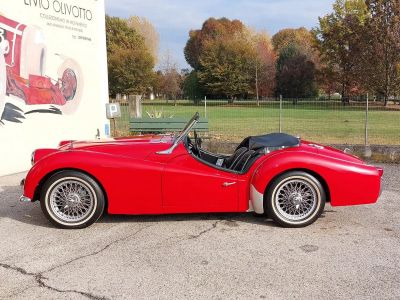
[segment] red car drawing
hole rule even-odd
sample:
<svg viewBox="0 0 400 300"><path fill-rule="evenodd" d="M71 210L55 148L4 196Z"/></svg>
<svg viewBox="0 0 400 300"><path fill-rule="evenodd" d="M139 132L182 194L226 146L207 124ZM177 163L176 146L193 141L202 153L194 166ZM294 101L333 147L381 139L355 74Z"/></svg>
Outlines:
<svg viewBox="0 0 400 300"><path fill-rule="evenodd" d="M47 49L43 32L38 26L28 26L0 15L0 120L5 109L6 103L6 95L13 95L28 105L48 104L58 106L62 108L62 112L67 114L74 113L79 103L83 86L83 80L81 71L79 66L75 61L60 54L55 54L63 60L58 69L58 74L52 77L45 75L45 67L47 56Z"/></svg>
<svg viewBox="0 0 400 300"><path fill-rule="evenodd" d="M161 214L253 211L258 214L267 214L283 227L302 227L313 223L321 214L327 201L333 206L342 206L375 203L380 195L382 169L367 165L358 158L332 148L304 141L292 136L280 133L246 138L231 156L210 153L201 148L196 132L193 140L189 136L189 132L200 118L197 112L180 133L173 135L148 135L104 141L62 141L57 149L38 149L32 155L32 167L27 175L21 202L40 201L43 212L52 223L61 228L83 228L95 222L102 214L107 206L108 214Z"/></svg>

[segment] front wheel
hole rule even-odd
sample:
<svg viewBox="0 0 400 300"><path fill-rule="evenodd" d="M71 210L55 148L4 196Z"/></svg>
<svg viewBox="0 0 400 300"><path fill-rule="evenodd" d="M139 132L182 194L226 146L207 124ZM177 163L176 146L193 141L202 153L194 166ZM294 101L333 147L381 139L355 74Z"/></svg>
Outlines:
<svg viewBox="0 0 400 300"><path fill-rule="evenodd" d="M91 177L83 173L75 171L62 171L55 174L48 179L43 186L40 201L42 210L48 219L57 227L62 228L74 229L86 227L97 221L104 211L105 203L105 197L98 183Z"/></svg>
<svg viewBox="0 0 400 300"><path fill-rule="evenodd" d="M272 183L267 192L264 207L268 214L272 217L274 221L284 227L304 227L311 224L316 221L323 211L325 206L326 198L326 194L322 185L315 177L305 172L299 171L292 171L278 176Z"/></svg>

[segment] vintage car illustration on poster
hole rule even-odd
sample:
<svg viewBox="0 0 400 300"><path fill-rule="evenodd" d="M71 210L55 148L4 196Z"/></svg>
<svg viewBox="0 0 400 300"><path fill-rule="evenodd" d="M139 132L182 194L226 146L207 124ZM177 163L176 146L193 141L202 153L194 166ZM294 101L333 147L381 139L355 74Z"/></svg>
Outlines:
<svg viewBox="0 0 400 300"><path fill-rule="evenodd" d="M0 15L0 120L8 118L4 114L7 107L7 101L6 96L13 96L27 105L40 108L35 111L40 112L48 112L70 114L75 112L79 104L83 87L83 82L82 73L79 65L71 58L65 57L61 54L56 54L60 59L60 63L57 74L46 74L46 60L49 52L45 42L45 37L43 31L38 27L34 25L25 25ZM8 121L20 122L20 118L10 117ZM12 105L17 110L21 111L19 108Z"/></svg>
<svg viewBox="0 0 400 300"><path fill-rule="evenodd" d="M32 155L32 167L27 175L24 186L23 202L39 201L43 212L52 223L61 228L83 228L95 222L107 208L108 214L161 214L253 211L258 214L266 214L282 226L289 227L303 227L316 221L323 211L327 201L333 206L343 206L375 203L379 197L383 170L366 164L358 158L333 148L305 141L287 134L277 133L245 138L231 156L212 153L201 148L201 142L196 133L190 139L189 134L200 118L197 112L179 134L161 135L147 135L125 138L91 141L62 141L57 149L38 149Z"/></svg>

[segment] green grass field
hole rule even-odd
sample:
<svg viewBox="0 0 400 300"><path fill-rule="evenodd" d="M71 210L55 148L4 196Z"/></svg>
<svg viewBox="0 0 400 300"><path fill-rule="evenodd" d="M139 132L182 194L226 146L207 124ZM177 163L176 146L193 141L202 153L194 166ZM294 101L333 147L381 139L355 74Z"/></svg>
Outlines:
<svg viewBox="0 0 400 300"><path fill-rule="evenodd" d="M317 142L335 144L364 144L365 111L362 105L343 107L338 102L326 103L301 103L294 105L290 102L285 102L282 111L282 131L295 135L299 135L304 139L312 140ZM210 102L207 108L207 117L209 121L210 135L215 138L228 141L240 141L244 136L255 135L279 131L279 103L264 103L260 106L253 105L229 105L225 103ZM400 110L396 109L390 110L371 106L369 113L369 144L400 145ZM190 118L197 110L204 118L205 110L203 105L195 105L180 101L176 107L171 103L143 103L143 117L147 116L147 112L162 111L166 117L172 116ZM128 134L129 119L127 106L122 106L123 117L117 120L116 129L118 135Z"/></svg>

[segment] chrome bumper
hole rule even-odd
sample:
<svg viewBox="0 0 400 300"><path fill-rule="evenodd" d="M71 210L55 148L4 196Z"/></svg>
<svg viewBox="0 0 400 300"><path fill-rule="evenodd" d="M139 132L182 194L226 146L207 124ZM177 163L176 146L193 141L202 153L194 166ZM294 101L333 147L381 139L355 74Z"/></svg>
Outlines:
<svg viewBox="0 0 400 300"><path fill-rule="evenodd" d="M29 198L23 195L20 197L20 202L31 202L33 201Z"/></svg>

